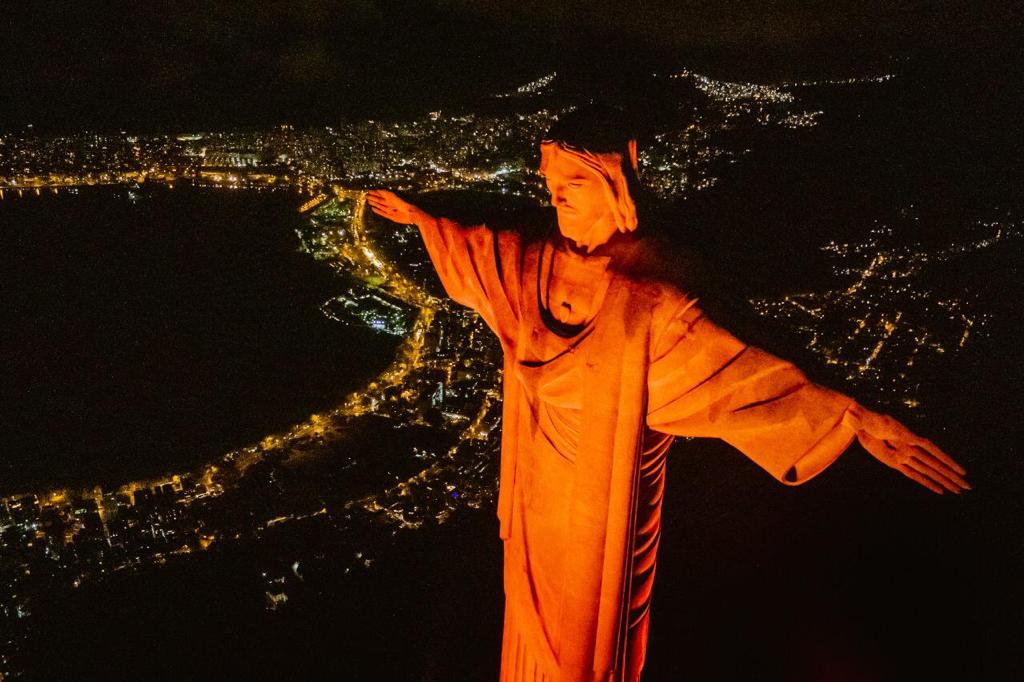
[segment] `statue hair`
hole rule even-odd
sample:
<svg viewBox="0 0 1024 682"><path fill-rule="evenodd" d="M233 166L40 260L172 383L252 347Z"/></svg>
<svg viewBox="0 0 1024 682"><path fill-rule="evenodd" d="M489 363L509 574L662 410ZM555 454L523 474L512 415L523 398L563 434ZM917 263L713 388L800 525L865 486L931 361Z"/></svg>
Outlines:
<svg viewBox="0 0 1024 682"><path fill-rule="evenodd" d="M638 139L639 129L636 119L623 108L600 102L588 102L560 117L548 130L541 142L553 142L569 149L584 150L597 154L606 153L618 153L622 156L621 169L626 181L629 194L636 206L639 229L650 232L656 227L651 219L653 203L651 195L641 182L638 173L632 168L628 148L629 141Z"/></svg>

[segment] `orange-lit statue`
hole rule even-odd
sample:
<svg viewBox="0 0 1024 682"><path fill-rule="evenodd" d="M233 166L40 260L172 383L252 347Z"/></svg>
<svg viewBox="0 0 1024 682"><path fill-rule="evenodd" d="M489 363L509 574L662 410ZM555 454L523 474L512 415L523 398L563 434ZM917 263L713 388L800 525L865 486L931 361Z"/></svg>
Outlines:
<svg viewBox="0 0 1024 682"><path fill-rule="evenodd" d="M387 191L373 190L368 197L373 211L396 222L417 225L442 282L452 299L477 311L502 342L504 395L498 514L504 549L505 613L500 680L564 682L638 680L645 656L650 602L660 532L666 453L675 435L725 439L783 484L802 484L830 465L856 438L871 455L936 493L967 489L963 468L929 441L919 437L893 419L865 409L849 397L809 382L798 367L742 342L710 321L688 292L651 274L659 255L646 238L630 193L638 178L636 139L616 139L596 108L573 113L555 125L541 145L541 170L557 213L558 233L531 240L516 232L462 225L430 214Z"/></svg>

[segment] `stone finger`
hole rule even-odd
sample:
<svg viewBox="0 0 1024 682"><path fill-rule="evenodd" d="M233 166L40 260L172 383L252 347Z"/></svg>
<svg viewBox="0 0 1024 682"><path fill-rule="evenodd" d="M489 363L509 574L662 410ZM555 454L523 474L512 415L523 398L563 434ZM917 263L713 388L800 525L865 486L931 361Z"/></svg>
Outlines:
<svg viewBox="0 0 1024 682"><path fill-rule="evenodd" d="M916 482L938 494L943 494L943 489L938 485L908 466L903 464L897 466L899 471Z"/></svg>

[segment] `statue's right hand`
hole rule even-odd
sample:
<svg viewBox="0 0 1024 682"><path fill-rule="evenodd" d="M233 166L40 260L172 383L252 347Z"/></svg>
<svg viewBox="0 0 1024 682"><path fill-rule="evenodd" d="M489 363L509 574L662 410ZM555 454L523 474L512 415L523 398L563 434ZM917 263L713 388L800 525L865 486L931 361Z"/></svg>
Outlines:
<svg viewBox="0 0 1024 682"><path fill-rule="evenodd" d="M368 202L374 212L383 217L400 224L418 224L427 214L417 207L405 201L392 192L381 189L370 190L367 196Z"/></svg>

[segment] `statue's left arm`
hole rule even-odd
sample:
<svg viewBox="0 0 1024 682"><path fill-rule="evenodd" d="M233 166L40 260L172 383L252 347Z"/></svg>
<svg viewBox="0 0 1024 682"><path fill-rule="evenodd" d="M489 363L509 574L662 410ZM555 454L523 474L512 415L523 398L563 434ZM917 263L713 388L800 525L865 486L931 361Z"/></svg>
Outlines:
<svg viewBox="0 0 1024 682"><path fill-rule="evenodd" d="M648 427L673 435L720 438L737 448L778 480L791 486L808 481L829 466L856 438L872 456L936 493L968 489L963 468L931 442L917 436L893 418L868 410L849 397L813 383L796 366L755 347L745 344L706 318L693 299L682 299L663 323L656 326L648 378Z"/></svg>

